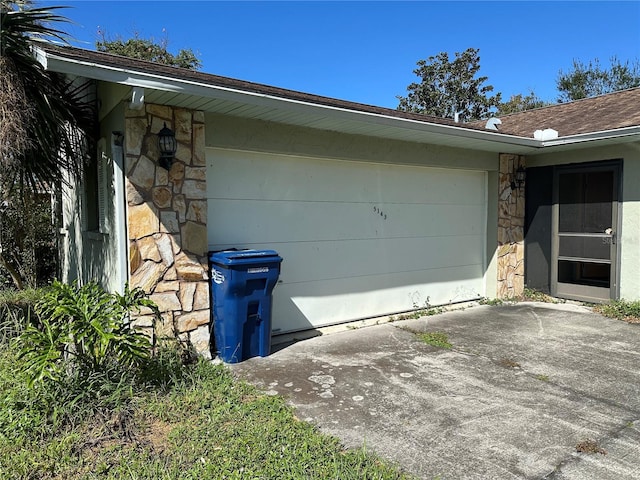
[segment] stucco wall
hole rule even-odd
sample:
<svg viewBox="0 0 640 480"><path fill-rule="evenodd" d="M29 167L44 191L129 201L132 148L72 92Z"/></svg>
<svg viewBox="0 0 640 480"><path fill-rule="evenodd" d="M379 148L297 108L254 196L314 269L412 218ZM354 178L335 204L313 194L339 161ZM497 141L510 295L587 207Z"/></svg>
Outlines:
<svg viewBox="0 0 640 480"><path fill-rule="evenodd" d="M627 299L640 299L640 142L594 148L585 148L577 150L532 156L527 157L527 166L543 166L618 159L623 159L622 185L621 228L618 234L618 243L620 250L620 297Z"/></svg>
<svg viewBox="0 0 640 480"><path fill-rule="evenodd" d="M498 155L494 153L452 148L434 145L377 138L360 135L353 135L293 126L263 121L249 120L214 114L206 114L206 146L316 157L358 161L454 168L491 171L498 171Z"/></svg>
<svg viewBox="0 0 640 480"><path fill-rule="evenodd" d="M70 186L63 187L62 198L63 225L61 229L62 265L62 280L66 282L77 280L83 283L96 281L109 291L122 291L124 284L122 280L127 276L122 270L119 242L124 235L118 215L122 213L123 199L116 194L116 183L119 170L112 151L112 131L124 130L124 118L122 106L118 106L101 120L100 137L104 143L107 159L106 170L107 212L105 233L86 231L86 200L82 181L69 178Z"/></svg>

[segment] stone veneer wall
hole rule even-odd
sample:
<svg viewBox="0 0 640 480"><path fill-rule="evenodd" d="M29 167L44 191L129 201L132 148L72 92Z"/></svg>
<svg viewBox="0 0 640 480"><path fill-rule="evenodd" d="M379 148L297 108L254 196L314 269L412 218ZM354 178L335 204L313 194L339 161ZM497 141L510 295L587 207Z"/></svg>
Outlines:
<svg viewBox="0 0 640 480"><path fill-rule="evenodd" d="M163 337L178 337L191 343L200 354L209 356L209 341L210 305L208 275L207 207L206 190L205 129L203 112L151 104L147 104L138 110L128 108L125 113L126 127L126 176L130 282L131 287L141 287L159 307L163 318L162 324L156 326L156 331L151 332L152 318L143 314L133 322L151 335ZM168 171L157 165L158 154L157 133L165 124L175 132L178 147L172 168Z"/></svg>
<svg viewBox="0 0 640 480"><path fill-rule="evenodd" d="M524 225L525 203L524 190L525 186L511 190L511 183L514 173L519 166L525 167L525 156L510 154L500 154L499 165L498 234L497 297L502 299L511 298L522 294L524 290Z"/></svg>

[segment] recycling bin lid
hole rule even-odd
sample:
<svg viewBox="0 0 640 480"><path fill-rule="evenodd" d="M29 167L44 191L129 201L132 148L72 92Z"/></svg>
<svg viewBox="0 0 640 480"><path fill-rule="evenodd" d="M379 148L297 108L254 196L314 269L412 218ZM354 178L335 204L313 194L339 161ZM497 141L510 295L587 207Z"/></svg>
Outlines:
<svg viewBox="0 0 640 480"><path fill-rule="evenodd" d="M233 250L216 252L210 253L210 262L223 265L248 264L252 263L273 262L281 263L282 259L275 250L261 250L249 249L247 250Z"/></svg>

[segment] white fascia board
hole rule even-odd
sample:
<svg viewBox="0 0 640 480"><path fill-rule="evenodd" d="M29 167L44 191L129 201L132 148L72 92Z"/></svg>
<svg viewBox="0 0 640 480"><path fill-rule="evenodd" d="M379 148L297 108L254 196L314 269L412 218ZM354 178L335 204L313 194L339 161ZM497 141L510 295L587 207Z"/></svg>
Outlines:
<svg viewBox="0 0 640 480"><path fill-rule="evenodd" d="M621 139L627 137L626 141L640 140L640 126L634 126L612 130L608 130L568 136L542 142L542 147L552 147L568 145L580 143L593 142L606 140Z"/></svg>
<svg viewBox="0 0 640 480"><path fill-rule="evenodd" d="M208 84L195 81L175 78L114 67L71 59L46 52L36 47L36 56L46 69L134 87L140 87L207 98L234 101L246 104L281 109L301 113L317 113L326 117L411 130L495 144L504 145L504 153L531 153L547 148L604 140L608 140L640 134L640 127L634 127L569 136L551 140L543 141L532 138L508 135L497 132L476 130L449 125L444 125L368 112L359 111L338 107L313 103L292 99Z"/></svg>
<svg viewBox="0 0 640 480"><path fill-rule="evenodd" d="M44 58L41 62L49 70L91 78L98 80L117 83L133 87L139 87L211 98L241 102L252 105L285 109L296 112L319 113L325 116L366 123L414 130L437 134L501 144L507 149L509 145L535 149L542 146L540 141L530 138L510 136L494 132L486 132L454 126L438 124L325 105L308 102L202 83L190 80L179 79L153 74L134 71L88 62L78 61L42 51Z"/></svg>

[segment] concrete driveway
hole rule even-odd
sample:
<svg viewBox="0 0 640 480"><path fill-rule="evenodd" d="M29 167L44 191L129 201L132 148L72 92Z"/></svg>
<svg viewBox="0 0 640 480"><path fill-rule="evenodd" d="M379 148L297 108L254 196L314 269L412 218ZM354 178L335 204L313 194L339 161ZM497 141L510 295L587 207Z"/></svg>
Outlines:
<svg viewBox="0 0 640 480"><path fill-rule="evenodd" d="M513 305L480 306L424 318L391 323L317 337L290 345L265 358L254 358L231 367L238 376L256 384L269 393L284 395L296 409L298 417L316 424L322 431L339 437L347 447L364 446L419 477L446 479L640 479L640 325L631 325L595 314L585 307L567 304L522 303ZM423 343L413 332L445 332L453 348L441 349Z"/></svg>

